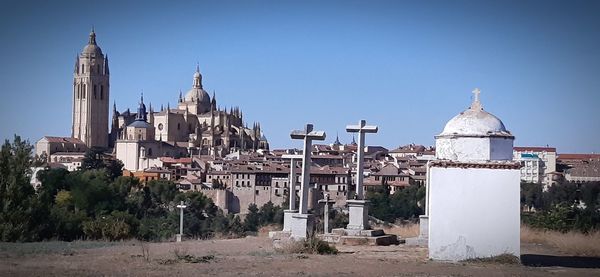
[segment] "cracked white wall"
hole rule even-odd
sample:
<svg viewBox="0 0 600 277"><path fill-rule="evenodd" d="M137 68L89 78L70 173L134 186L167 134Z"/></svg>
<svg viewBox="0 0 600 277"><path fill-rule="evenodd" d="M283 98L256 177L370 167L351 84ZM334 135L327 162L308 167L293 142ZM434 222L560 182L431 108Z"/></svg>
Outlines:
<svg viewBox="0 0 600 277"><path fill-rule="evenodd" d="M520 257L520 173L518 169L459 168L449 168L431 167L429 185L429 258L436 260L443 260L456 261L474 258L488 257L503 254L511 254Z"/></svg>

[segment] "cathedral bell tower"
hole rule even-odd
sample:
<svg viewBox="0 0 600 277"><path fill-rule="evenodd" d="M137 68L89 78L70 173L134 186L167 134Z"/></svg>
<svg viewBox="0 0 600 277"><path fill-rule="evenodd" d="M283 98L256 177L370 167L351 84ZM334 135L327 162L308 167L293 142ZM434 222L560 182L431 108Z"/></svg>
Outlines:
<svg viewBox="0 0 600 277"><path fill-rule="evenodd" d="M101 49L96 42L96 35L93 29L90 34L88 43L83 49L76 59L74 71L73 94L73 106L72 137L80 139L89 147L108 147L109 77L108 57L103 55Z"/></svg>

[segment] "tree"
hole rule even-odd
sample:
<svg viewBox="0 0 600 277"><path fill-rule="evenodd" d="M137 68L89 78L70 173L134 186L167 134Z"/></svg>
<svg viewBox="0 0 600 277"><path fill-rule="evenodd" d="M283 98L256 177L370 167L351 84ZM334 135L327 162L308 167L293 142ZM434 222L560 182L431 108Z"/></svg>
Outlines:
<svg viewBox="0 0 600 277"><path fill-rule="evenodd" d="M67 181L67 177L70 172L63 168L57 168L55 169L47 169L38 173L38 178L41 182L41 186L38 191L38 197L43 205L45 205L48 209L53 205L57 193L62 190L70 191L70 186Z"/></svg>
<svg viewBox="0 0 600 277"><path fill-rule="evenodd" d="M536 210L542 208L542 184L530 183L521 183L521 204L526 206L535 208Z"/></svg>
<svg viewBox="0 0 600 277"><path fill-rule="evenodd" d="M111 181L122 175L122 170L123 166L122 162L105 153L106 149L101 147L92 147L86 152L82 161L81 168L83 170L104 170Z"/></svg>
<svg viewBox="0 0 600 277"><path fill-rule="evenodd" d="M20 137L15 135L12 144L7 139L2 146L0 152L0 239L3 241L29 241L38 239L40 231L39 228L45 226L45 222L41 222L45 218L44 213L38 201L33 188L30 183L32 158L31 154L32 148L28 141L23 141Z"/></svg>
<svg viewBox="0 0 600 277"><path fill-rule="evenodd" d="M230 224L229 229L231 234L238 236L242 236L245 234L244 227L241 221L239 216L234 216L233 219L230 219Z"/></svg>
<svg viewBox="0 0 600 277"><path fill-rule="evenodd" d="M248 209L249 213L246 216L244 220L244 229L247 231L256 232L260 226L260 217L257 206L253 203L249 205Z"/></svg>

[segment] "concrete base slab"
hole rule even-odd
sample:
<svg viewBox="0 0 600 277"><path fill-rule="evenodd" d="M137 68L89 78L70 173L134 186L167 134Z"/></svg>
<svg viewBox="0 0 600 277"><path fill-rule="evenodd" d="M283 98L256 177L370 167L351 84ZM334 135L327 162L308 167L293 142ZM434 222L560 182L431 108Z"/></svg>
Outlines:
<svg viewBox="0 0 600 277"><path fill-rule="evenodd" d="M406 245L411 246L417 246L426 247L428 246L428 242L427 238L415 237L411 238L406 238L405 241Z"/></svg>
<svg viewBox="0 0 600 277"><path fill-rule="evenodd" d="M370 246L378 245L382 246L393 245L404 243L404 239L400 239L395 235L389 235L385 234L383 230L379 229L375 230L360 230L337 228L338 229L333 229L331 234L327 234L319 235L318 237L327 242L336 244L349 245L372 245Z"/></svg>
<svg viewBox="0 0 600 277"><path fill-rule="evenodd" d="M283 231L286 231L291 232L292 216L294 214L298 214L298 210L285 210L284 213L284 218Z"/></svg>
<svg viewBox="0 0 600 277"><path fill-rule="evenodd" d="M309 234L313 232L314 224L314 215L310 214L293 214L291 220L291 238L295 240L301 240L306 239Z"/></svg>

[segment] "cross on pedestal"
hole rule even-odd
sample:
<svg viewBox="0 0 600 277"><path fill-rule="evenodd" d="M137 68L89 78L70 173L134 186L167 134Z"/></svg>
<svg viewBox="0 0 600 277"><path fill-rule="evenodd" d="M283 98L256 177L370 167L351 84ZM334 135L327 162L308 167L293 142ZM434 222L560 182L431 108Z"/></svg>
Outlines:
<svg viewBox="0 0 600 277"><path fill-rule="evenodd" d="M313 125L307 123L304 130L296 130L292 131L290 135L292 139L299 139L304 140L303 153L302 175L301 186L300 204L299 210L300 214L307 214L308 196L308 188L310 180L310 174L312 142L314 140L325 140L326 136L325 131L313 131Z"/></svg>
<svg viewBox="0 0 600 277"><path fill-rule="evenodd" d="M177 234L177 242L181 242L183 233L183 210L188 207L185 204L184 206L184 201L182 201L181 200L180 205L175 206L180 209L180 232L178 236Z"/></svg>
<svg viewBox="0 0 600 277"><path fill-rule="evenodd" d="M296 188L297 180L296 176L297 174L297 170L296 165L304 157L301 155L282 155L282 159L290 159L290 164L289 185L289 209L284 211L284 218L283 231L291 231L292 218L293 214L297 214L298 212L296 205Z"/></svg>
<svg viewBox="0 0 600 277"><path fill-rule="evenodd" d="M301 240L306 238L309 231L312 231L314 216L308 213L308 194L310 178L311 156L312 140L323 140L327 137L324 131L313 131L313 124L307 124L304 130L298 130L292 131L290 135L292 139L300 139L304 140L302 164L302 178L301 180L299 214L292 214L290 225L291 231L291 238Z"/></svg>
<svg viewBox="0 0 600 277"><path fill-rule="evenodd" d="M363 182L364 176L363 177L364 169L363 167L364 161L365 133L377 133L379 127L375 126L367 126L365 120L360 120L358 125L348 125L346 128L347 132L355 133L359 133L359 138L357 152L357 156L356 185L356 199L363 200L364 198Z"/></svg>
<svg viewBox="0 0 600 277"><path fill-rule="evenodd" d="M329 227L329 213L330 205L334 204L336 202L333 200L331 200L329 194L325 194L324 197L324 199L320 200L319 199L319 203L324 203L324 234L329 234L331 231Z"/></svg>
<svg viewBox="0 0 600 277"><path fill-rule="evenodd" d="M375 133L379 130L377 126L367 126L365 120L360 120L358 125L350 125L346 127L347 132L358 133L359 138L357 151L356 168L356 192L355 199L347 201L349 212L349 223L347 226L346 231L347 235L355 236L360 235L363 230L369 229L368 222L368 201L364 199L363 178L364 180L364 159L365 137L365 133Z"/></svg>

